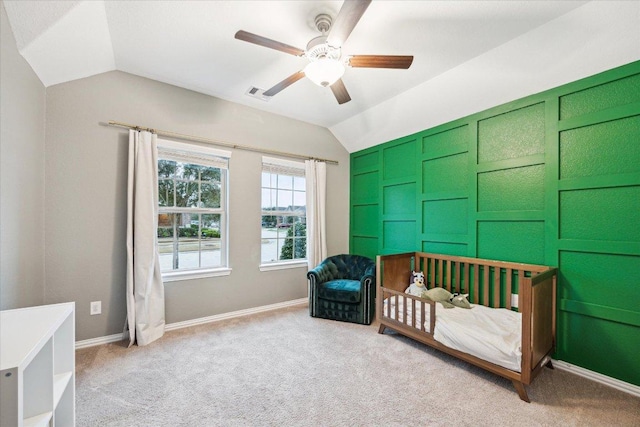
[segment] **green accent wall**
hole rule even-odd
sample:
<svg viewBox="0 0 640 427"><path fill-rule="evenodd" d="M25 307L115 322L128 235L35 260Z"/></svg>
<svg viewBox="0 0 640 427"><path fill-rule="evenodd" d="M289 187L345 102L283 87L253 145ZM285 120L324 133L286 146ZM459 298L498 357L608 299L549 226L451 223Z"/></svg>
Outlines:
<svg viewBox="0 0 640 427"><path fill-rule="evenodd" d="M640 386L638 359L640 352L640 60L621 67L364 150L351 154L350 251L368 256L418 250L448 254L558 266L560 271L558 291L558 339L555 358Z"/></svg>

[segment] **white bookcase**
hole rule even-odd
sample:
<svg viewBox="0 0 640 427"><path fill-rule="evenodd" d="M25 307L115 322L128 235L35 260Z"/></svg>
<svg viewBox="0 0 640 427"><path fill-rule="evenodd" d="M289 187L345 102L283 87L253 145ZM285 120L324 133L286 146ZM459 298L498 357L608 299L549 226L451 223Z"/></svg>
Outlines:
<svg viewBox="0 0 640 427"><path fill-rule="evenodd" d="M75 426L75 304L72 302L2 311L0 313L0 427L47 426L64 427Z"/></svg>

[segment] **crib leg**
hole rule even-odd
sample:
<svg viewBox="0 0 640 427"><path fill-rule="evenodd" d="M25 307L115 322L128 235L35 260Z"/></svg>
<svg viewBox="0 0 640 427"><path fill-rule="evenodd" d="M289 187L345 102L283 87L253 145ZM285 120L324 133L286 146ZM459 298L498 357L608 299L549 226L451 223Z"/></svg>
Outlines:
<svg viewBox="0 0 640 427"><path fill-rule="evenodd" d="M525 385L520 382L515 380L511 380L521 400L526 401L524 402L530 403L526 390L524 386Z"/></svg>
<svg viewBox="0 0 640 427"><path fill-rule="evenodd" d="M378 333L381 334L383 334L386 328L386 326L381 324L379 327Z"/></svg>

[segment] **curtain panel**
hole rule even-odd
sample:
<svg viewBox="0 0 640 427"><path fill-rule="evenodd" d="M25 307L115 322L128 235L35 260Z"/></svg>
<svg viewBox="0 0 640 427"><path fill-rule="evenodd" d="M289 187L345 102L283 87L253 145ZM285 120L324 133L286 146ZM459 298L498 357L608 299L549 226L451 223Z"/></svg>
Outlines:
<svg viewBox="0 0 640 427"><path fill-rule="evenodd" d="M165 313L164 289L161 273L157 240L158 208L158 163L157 136L146 131L129 130L128 186L127 233L127 292L127 322L125 326L129 332L129 347L135 343L140 346L147 345L164 335Z"/></svg>
<svg viewBox="0 0 640 427"><path fill-rule="evenodd" d="M322 262L327 256L326 233L326 163L313 160L305 160L306 178L307 220L307 254L309 269L313 268Z"/></svg>

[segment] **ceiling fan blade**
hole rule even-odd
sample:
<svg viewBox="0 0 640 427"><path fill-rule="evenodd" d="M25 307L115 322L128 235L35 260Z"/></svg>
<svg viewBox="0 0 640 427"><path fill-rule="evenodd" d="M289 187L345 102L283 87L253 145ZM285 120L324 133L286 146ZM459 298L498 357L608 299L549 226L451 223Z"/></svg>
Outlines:
<svg viewBox="0 0 640 427"><path fill-rule="evenodd" d="M351 98L341 78L333 84L330 87L339 104L343 104L350 101Z"/></svg>
<svg viewBox="0 0 640 427"><path fill-rule="evenodd" d="M334 47L341 47L347 39L356 25L359 21L371 2L371 0L345 0L335 20L331 26L328 36L327 41L328 44Z"/></svg>
<svg viewBox="0 0 640 427"><path fill-rule="evenodd" d="M269 89L262 94L265 96L273 96L275 95L292 84L296 82L305 76L305 74L303 71L299 71L293 74Z"/></svg>
<svg viewBox="0 0 640 427"><path fill-rule="evenodd" d="M413 56L385 55L356 55L348 57L347 64L352 67L369 68L383 68L404 69L408 69L411 65L413 60Z"/></svg>
<svg viewBox="0 0 640 427"><path fill-rule="evenodd" d="M298 48L279 42L270 39L251 33L241 30L240 30L235 34L235 38L241 40L269 48L287 53L296 56L300 56L304 55L304 51Z"/></svg>

